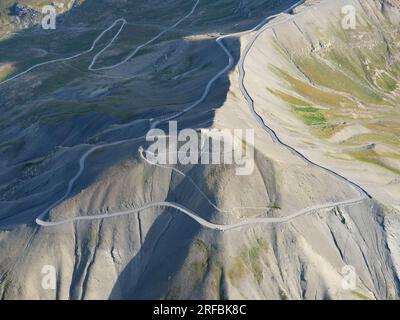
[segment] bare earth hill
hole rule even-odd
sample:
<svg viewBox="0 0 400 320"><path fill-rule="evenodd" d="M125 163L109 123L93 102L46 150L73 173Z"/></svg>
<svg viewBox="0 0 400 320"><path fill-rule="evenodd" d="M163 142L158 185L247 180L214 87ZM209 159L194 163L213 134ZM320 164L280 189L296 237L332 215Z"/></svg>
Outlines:
<svg viewBox="0 0 400 320"><path fill-rule="evenodd" d="M134 0L101 0L67 1L57 16L57 30L41 30L39 18L30 18L46 1L17 1L28 13L21 16L9 11L16 1L3 1L0 8L0 298L4 299L398 299L400 266L400 113L399 108L400 2L396 0L328 0L300 2L288 0ZM250 176L237 176L235 165L194 165L158 166L146 160L142 147L146 147L145 135L151 127L167 129L169 120L177 120L179 128L255 129L255 169ZM53 266L56 271L56 290L43 289L43 266ZM343 29L343 7L350 5L355 9L356 28ZM355 271L355 287L343 286L344 270L349 267Z"/></svg>

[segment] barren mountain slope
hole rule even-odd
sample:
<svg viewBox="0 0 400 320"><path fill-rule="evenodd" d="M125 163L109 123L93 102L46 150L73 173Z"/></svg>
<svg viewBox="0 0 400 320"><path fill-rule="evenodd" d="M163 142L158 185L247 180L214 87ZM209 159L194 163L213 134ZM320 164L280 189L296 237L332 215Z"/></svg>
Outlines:
<svg viewBox="0 0 400 320"><path fill-rule="evenodd" d="M400 165L399 122L398 92L399 70L399 32L400 6L399 2L375 1L323 1L313 7L302 11L293 19L284 24L277 25L261 34L249 56L247 66L249 70L248 86L255 97L257 108L267 115L272 127L276 128L286 141L316 158L323 157L322 161L332 167L337 168L345 175L362 184L375 197L387 205L399 208L400 202L399 169ZM355 29L343 29L341 10L345 5L353 5L355 9L356 21ZM321 12L325 14L317 19Z"/></svg>
<svg viewBox="0 0 400 320"><path fill-rule="evenodd" d="M0 65L13 66L4 74L0 73L0 83L38 63L67 57L91 48L92 42L102 31L116 23L96 44L95 49L73 59L45 65L0 85L0 152L0 296L4 299L23 298L94 299L98 298L157 299L199 298L210 299L379 299L399 297L399 222L394 203L381 198L370 185L377 184L368 174L363 175L354 151L368 143L357 141L345 146L346 131L340 135L331 119L341 123L340 130L371 130L375 136L391 136L380 122L371 129L362 121L355 123L343 107L361 118L364 112L376 112L384 118L398 111L398 96L391 80L385 89L386 81L354 63L368 56L382 62L381 51L354 50L354 60L345 65L343 51L317 56L316 48L333 39L346 43L340 27L342 0L314 2L295 9L296 15L283 14L269 22L270 27L224 40L225 45L234 58L234 66L212 83L206 98L195 105L215 75L228 65L228 56L215 40L220 32L231 33L251 29L266 17L289 7L295 1L198 1L110 1L86 1L65 14L55 33L47 34L36 28L24 30L0 43ZM158 119L160 128L166 129L165 117L177 120L180 128L255 129L255 170L250 176L237 176L234 165L182 165L163 167L151 164L142 157L140 148L148 145L143 136ZM331 169L359 184L376 198L370 199L351 184L317 165L311 164L277 142L257 123L243 95L241 84L241 60L254 39L243 65L246 72L243 84L255 102L255 108L285 142L293 145L317 164ZM369 10L360 11L360 25L373 27L384 23L397 25L398 7L378 5L386 1L354 1L356 7L369 5ZM51 208L45 221L57 221L132 210L131 214L64 224L56 227L39 227L34 220ZM101 69L118 63L136 48L192 11L192 15L119 66ZM57 290L46 290L41 286L44 265L54 266L57 271ZM343 287L343 266L352 266L356 272L356 287L349 290ZM175 207L167 207L163 203L176 203L188 209L212 225L206 227ZM257 218L265 220L222 232L212 226L238 224ZM352 161L332 161L325 149L341 158L345 151ZM395 162L380 168L395 179ZM399 145L385 141L381 144L396 154ZM121 14L127 22L115 41L108 45L123 23ZM108 47L97 59L93 70L88 70L97 52ZM383 27L373 39L389 39ZM386 71L393 79L398 76L395 62L392 69ZM387 191L396 200L396 185ZM149 204L155 205L139 211L133 210ZM296 56L297 49L307 54ZM374 153L380 144L374 141ZM25 54L40 51L41 55Z"/></svg>

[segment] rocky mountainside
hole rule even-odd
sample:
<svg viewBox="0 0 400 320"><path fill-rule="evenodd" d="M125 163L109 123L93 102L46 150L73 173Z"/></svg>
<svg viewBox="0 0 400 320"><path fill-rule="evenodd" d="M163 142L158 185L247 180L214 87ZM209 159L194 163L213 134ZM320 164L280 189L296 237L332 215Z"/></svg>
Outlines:
<svg viewBox="0 0 400 320"><path fill-rule="evenodd" d="M252 74L250 88L257 92L262 92L258 105L262 112L267 112L274 122L274 128L293 146L307 154L322 157L321 161L338 170L348 177L364 186L378 201L395 209L400 209L399 176L400 172L399 115L398 101L399 97L399 70L397 62L399 58L399 15L400 1L389 1L341 2L335 3L321 2L315 7L333 14L315 27L315 9L305 10L287 24L280 24L263 33L256 44L248 61L263 61L262 66L258 63ZM354 29L343 29L343 15L339 9L348 5L353 6L356 19ZM268 51L263 50L265 44L273 42L273 49Z"/></svg>
<svg viewBox="0 0 400 320"><path fill-rule="evenodd" d="M198 0L137 1L121 0L86 0L60 16L56 30L46 31L35 25L17 28L0 42L0 295L4 299L363 299L399 299L400 252L398 103L399 0L331 0L309 1L247 33L267 17L284 11L296 2L287 0ZM238 176L235 165L195 165L157 166L146 160L140 150L148 145L143 136L154 126L167 130L168 124L162 119L176 119L180 129L255 129L255 168L250 176ZM35 220L41 216L47 221L63 221L102 214L111 216L106 219L82 220L55 226L39 226ZM356 9L356 29L343 30L343 8L350 4ZM42 284L48 266L56 270L56 286L50 289ZM178 208L164 204L173 203L189 209L210 225L201 224ZM220 34L234 34L222 41L232 60L216 40ZM222 232L213 225L237 225L241 227ZM354 273L354 284L345 284L349 270ZM18 5L33 7L33 1L25 0ZM261 218L264 223L239 224ZM279 138L275 138L264 126L270 126ZM244 90L255 104L252 110ZM255 113L263 119L263 127ZM113 215L125 211L131 214Z"/></svg>

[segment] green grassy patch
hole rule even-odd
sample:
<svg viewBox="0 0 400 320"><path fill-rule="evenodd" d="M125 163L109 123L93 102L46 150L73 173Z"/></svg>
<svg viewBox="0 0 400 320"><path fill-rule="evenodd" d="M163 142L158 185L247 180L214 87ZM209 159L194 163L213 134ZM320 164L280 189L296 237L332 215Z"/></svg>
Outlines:
<svg viewBox="0 0 400 320"><path fill-rule="evenodd" d="M220 265L216 265L214 270L213 273L213 277L212 284L214 288L217 300L221 300L223 297L222 287L222 283L223 279L222 278L223 274L223 270L221 266Z"/></svg>
<svg viewBox="0 0 400 320"><path fill-rule="evenodd" d="M384 134L378 132L376 133L372 133L359 135L351 138L346 141L345 145L349 146L353 146L363 144L377 143L378 142L384 143L398 147L400 147L400 142L398 138L398 137L393 136Z"/></svg>
<svg viewBox="0 0 400 320"><path fill-rule="evenodd" d="M267 88L268 91L277 96L287 103L292 105L303 106L310 106L310 103L307 102L302 99L299 98L284 92L279 90L275 90L273 89Z"/></svg>
<svg viewBox="0 0 400 320"><path fill-rule="evenodd" d="M233 258L231 262L229 271L228 272L228 278L233 285L237 287L238 281L244 277L246 269L250 270L257 283L261 283L263 279L263 268L261 260L263 255L267 249L268 245L266 241L262 238L257 238L255 243L249 248L243 248L240 253L240 255Z"/></svg>
<svg viewBox="0 0 400 320"><path fill-rule="evenodd" d="M387 91L391 92L397 89L397 81L385 73L384 73L377 79L377 83L379 87Z"/></svg>
<svg viewBox="0 0 400 320"><path fill-rule="evenodd" d="M272 67L273 72L287 81L292 89L294 89L297 94L304 97L318 105L322 105L330 107L339 105L341 104L354 105L353 101L352 101L347 98L340 95L325 92L299 79L292 76L285 71L276 67Z"/></svg>
<svg viewBox="0 0 400 320"><path fill-rule="evenodd" d="M360 292L356 291L357 290L352 290L351 293L359 299L362 300L371 300L370 298Z"/></svg>
<svg viewBox="0 0 400 320"><path fill-rule="evenodd" d="M228 278L233 285L233 286L237 287L238 283L239 280L242 279L245 273L245 267L244 262L240 256L233 258L230 263L230 268L228 272Z"/></svg>
<svg viewBox="0 0 400 320"><path fill-rule="evenodd" d="M306 124L312 126L325 124L327 121L326 117L321 113L319 109L312 107L306 107L304 108L296 107L295 106L294 111L299 118Z"/></svg>
<svg viewBox="0 0 400 320"><path fill-rule="evenodd" d="M348 154L350 155L354 158L360 161L376 165L386 169L397 174L400 174L400 170L399 168L395 168L385 163L381 155L379 155L376 151L371 149L371 150L349 151Z"/></svg>
<svg viewBox="0 0 400 320"><path fill-rule="evenodd" d="M200 239L196 239L195 244L195 246L201 250L202 252L208 256L211 255L212 251L212 247L204 242L204 241Z"/></svg>
<svg viewBox="0 0 400 320"><path fill-rule="evenodd" d="M209 266L210 259L212 252L212 247L208 245L203 241L199 239L196 239L195 244L196 256L197 260L191 263L191 266L194 271L198 276L203 277L204 277Z"/></svg>
<svg viewBox="0 0 400 320"><path fill-rule="evenodd" d="M272 203L268 206L272 209L281 210L281 206L280 206L276 201Z"/></svg>

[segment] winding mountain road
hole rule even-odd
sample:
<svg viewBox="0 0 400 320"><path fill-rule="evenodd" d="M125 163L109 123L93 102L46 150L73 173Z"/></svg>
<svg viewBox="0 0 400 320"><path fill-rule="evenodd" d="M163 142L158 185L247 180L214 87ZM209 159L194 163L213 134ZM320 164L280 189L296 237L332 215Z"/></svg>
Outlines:
<svg viewBox="0 0 400 320"><path fill-rule="evenodd" d="M49 211L55 208L69 196L76 181L82 174L85 168L85 162L88 156L97 150L131 141L143 139L145 137L138 137L94 146L85 153L79 160L79 170L69 182L67 190L61 198L52 204L36 219L36 223L43 227L52 227L79 221L86 221L111 218L136 213L140 211L156 207L167 207L175 209L179 211L203 226L214 230L223 231L231 230L253 225L280 223L286 223L298 217L317 211L335 207L355 204L370 198L369 194L356 184L350 181L336 172L314 163L294 148L281 141L273 129L268 126L260 115L255 111L254 102L247 90L244 83L245 75L245 60L259 35L265 30L274 25L266 25L271 20L280 14L276 14L265 19L253 29L247 31L221 36L215 40L224 51L228 57L228 64L208 82L201 97L196 101L181 111L173 115L158 119L152 119L151 129L162 123L177 118L202 103L208 95L213 84L234 65L234 58L222 40L231 37L237 37L241 35L257 31L248 44L239 62L240 80L240 88L249 105L251 111L257 122L271 137L274 142L279 144L291 151L291 153L305 161L309 164L316 166L334 175L349 184L354 188L359 191L360 197L333 203L327 203L303 209L285 217L267 218L251 218L245 219L237 223L222 225L212 223L202 218L196 213L180 204L172 202L160 202L148 203L138 208L113 213L85 216L74 217L60 221L46 221L44 220ZM98 56L111 46L120 33L126 21L122 19L117 20L94 41L92 48L103 34L115 26L119 22L123 21L120 29L107 46L96 55L93 59L89 69L95 70L93 66ZM180 20L181 21L192 15L200 0L197 0L191 12ZM283 12L288 12L304 2L300 1ZM153 165L157 165L148 160L143 154L143 149L139 149L140 153L143 159ZM200 193L215 207L216 207L207 197L203 192ZM193 180L189 179L199 191L200 190ZM151 40L143 44L145 45L151 43ZM129 56L134 57L135 51ZM185 175L183 172L179 171L179 174ZM283 23L288 19L278 22ZM119 63L111 67L121 65ZM33 67L29 70L25 71L25 73L30 71ZM12 80L12 77L6 81Z"/></svg>
<svg viewBox="0 0 400 320"><path fill-rule="evenodd" d="M50 60L35 65L22 72L15 75L5 80L0 82L0 86L16 79L42 66L68 61L79 57L89 53L95 49L96 45L105 34L116 26L120 22L122 22L121 26L116 34L108 44L106 47L110 47L111 45L119 35L123 28L126 23L125 19L121 18L114 21L112 25L103 31L93 42L89 49L69 57Z"/></svg>
<svg viewBox="0 0 400 320"><path fill-rule="evenodd" d="M269 134L274 143L278 144L289 150L291 153L305 162L311 165L319 168L349 184L360 193L361 196L371 199L372 198L368 192L359 185L353 182L336 172L312 161L299 151L282 141L273 129L266 123L264 119L256 110L254 101L250 95L245 85L245 62L248 55L258 38L265 30L269 29L278 24L283 22L277 22L277 23L268 25L267 24L260 28L249 41L244 50L239 61L239 83L240 89L248 104L250 110L254 118L261 128ZM267 21L269 21L277 16L270 16ZM299 4L304 2L302 0ZM286 12L289 12L289 8Z"/></svg>
<svg viewBox="0 0 400 320"><path fill-rule="evenodd" d="M158 39L163 35L169 31L175 28L194 13L200 1L201 0L196 0L190 12L178 20L176 23L160 32L155 36L143 44L136 47L134 51L127 56L126 58L115 64L110 66L94 68L94 66L97 60L106 50L110 48L117 39L127 23L127 22L124 18L120 18L114 21L110 26L100 33L100 35L96 37L89 49L71 56L70 57L55 59L39 63L31 67L26 70L11 77L5 80L0 82L0 86L18 78L42 66L48 65L56 63L68 61L80 57L93 51L98 43L108 31L112 30L117 24L121 23L121 25L116 33L106 46L102 49L93 57L91 62L88 68L89 71L93 71L108 70L113 69L125 63L135 56L138 52Z"/></svg>
<svg viewBox="0 0 400 320"><path fill-rule="evenodd" d="M351 205L362 201L365 199L361 199L357 201L353 200L349 200L338 203L328 203L324 205L320 205L304 209L288 216L273 218L249 218L237 223L223 225L210 222L202 218L193 211L180 204L172 202L159 202L149 203L139 208L132 209L115 213L73 217L65 220L49 222L38 219L36 220L37 224L43 227L53 227L80 221L89 221L103 219L108 219L140 212L147 209L158 207L166 207L175 209L181 212L197 222L204 227L219 231L226 231L255 225L266 224L273 224L286 223L298 217L317 211L334 207L341 205Z"/></svg>

